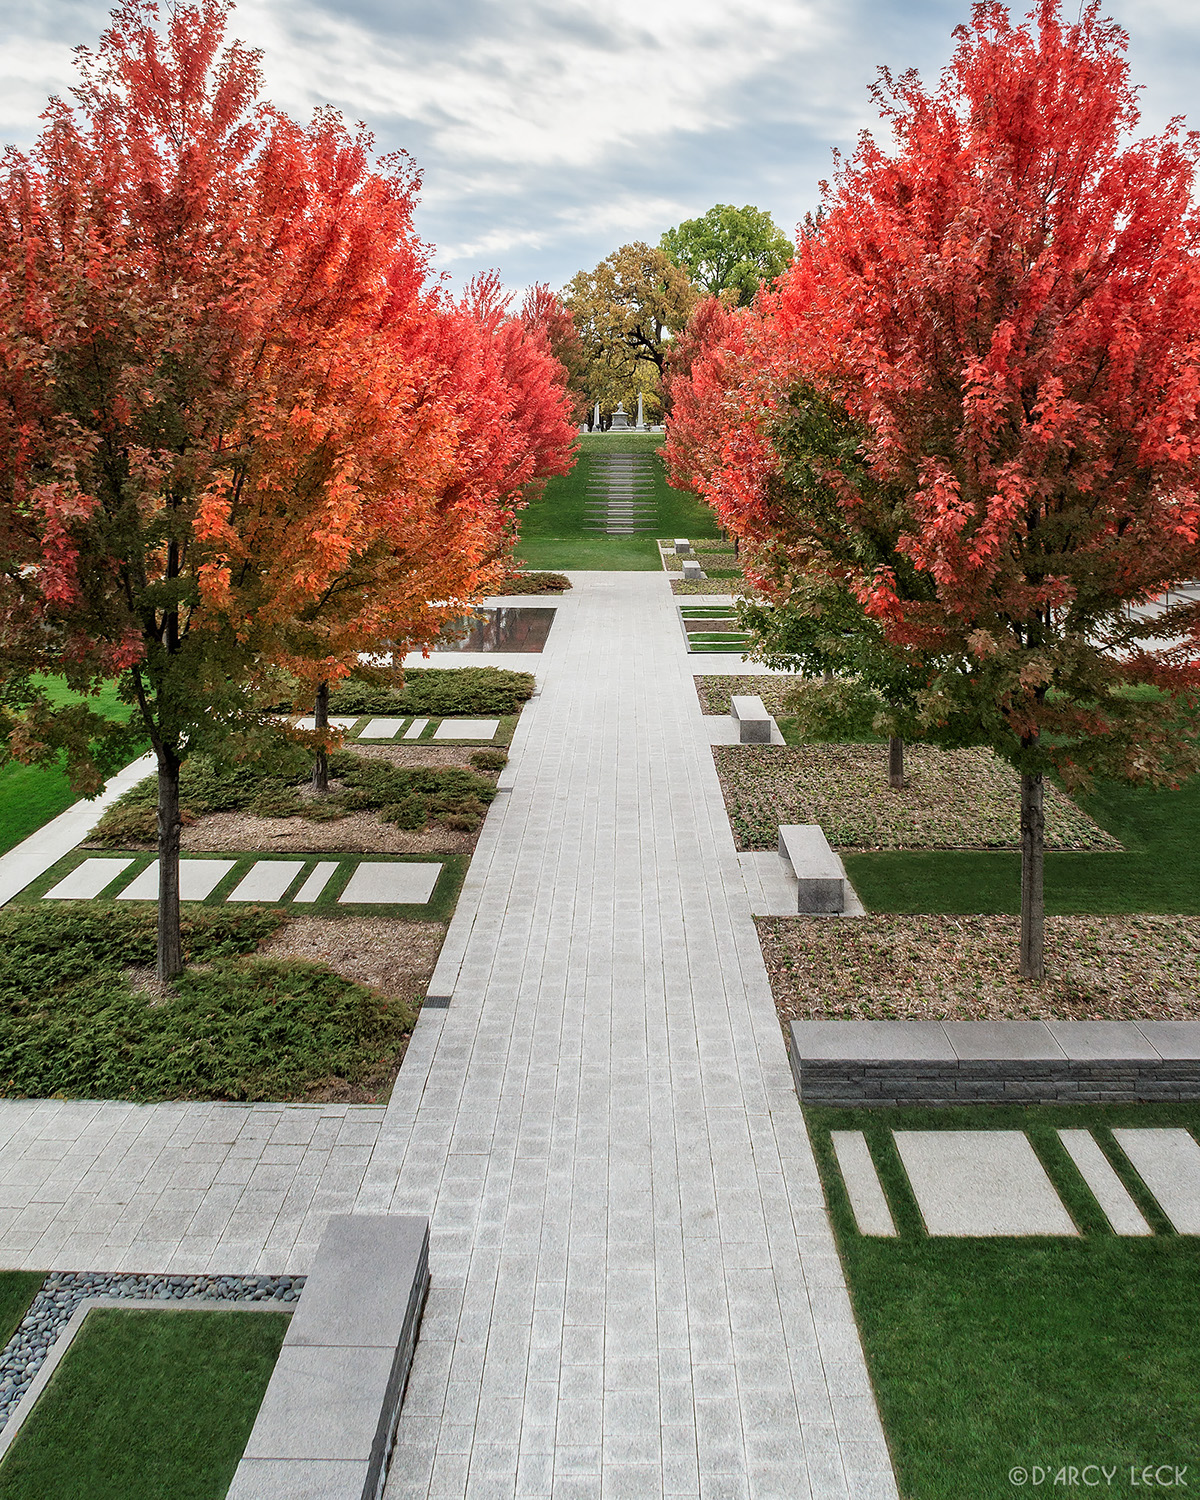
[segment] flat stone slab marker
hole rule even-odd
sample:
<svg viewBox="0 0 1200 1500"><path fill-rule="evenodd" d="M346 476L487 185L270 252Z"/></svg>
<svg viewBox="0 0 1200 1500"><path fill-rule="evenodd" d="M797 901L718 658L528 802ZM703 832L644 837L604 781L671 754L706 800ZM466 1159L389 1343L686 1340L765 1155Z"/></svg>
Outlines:
<svg viewBox="0 0 1200 1500"><path fill-rule="evenodd" d="M317 900L338 867L338 861L320 861L314 868L294 898L295 903L309 903Z"/></svg>
<svg viewBox="0 0 1200 1500"><path fill-rule="evenodd" d="M831 1131L832 1144L859 1231L862 1235L894 1237L898 1234L863 1131Z"/></svg>
<svg viewBox="0 0 1200 1500"><path fill-rule="evenodd" d="M373 718L364 727L358 737L362 739L393 739L403 726L405 719L389 718Z"/></svg>
<svg viewBox="0 0 1200 1500"><path fill-rule="evenodd" d="M1009 1130L894 1131L897 1147L928 1230L931 1236L985 1236L1074 1235L1078 1232L1024 1132Z"/></svg>
<svg viewBox="0 0 1200 1500"><path fill-rule="evenodd" d="M478 739L493 739L499 727L499 719L458 719L443 721L434 732L433 738L439 740Z"/></svg>
<svg viewBox="0 0 1200 1500"><path fill-rule="evenodd" d="M1153 1232L1111 1164L1089 1131L1084 1129L1060 1129L1058 1133L1063 1144L1106 1216L1115 1234L1122 1236L1147 1236Z"/></svg>
<svg viewBox="0 0 1200 1500"><path fill-rule="evenodd" d="M402 863L361 861L338 899L339 904L426 904L432 895L442 868L441 863Z"/></svg>
<svg viewBox="0 0 1200 1500"><path fill-rule="evenodd" d="M236 860L216 859L211 860L193 859L180 859L180 900L205 900L235 864ZM130 900L134 899L157 901L159 894L159 867L156 859L135 877L135 878L115 899Z"/></svg>
<svg viewBox="0 0 1200 1500"><path fill-rule="evenodd" d="M1113 1130L1115 1138L1179 1234L1200 1234L1200 1147L1190 1133L1182 1128L1130 1128Z"/></svg>
<svg viewBox="0 0 1200 1500"><path fill-rule="evenodd" d="M131 858L90 858L85 860L44 895L43 899L94 899L125 869L133 862Z"/></svg>
<svg viewBox="0 0 1200 1500"><path fill-rule="evenodd" d="M260 860L255 863L226 899L231 902L238 901L279 901L292 882L304 867L304 861Z"/></svg>

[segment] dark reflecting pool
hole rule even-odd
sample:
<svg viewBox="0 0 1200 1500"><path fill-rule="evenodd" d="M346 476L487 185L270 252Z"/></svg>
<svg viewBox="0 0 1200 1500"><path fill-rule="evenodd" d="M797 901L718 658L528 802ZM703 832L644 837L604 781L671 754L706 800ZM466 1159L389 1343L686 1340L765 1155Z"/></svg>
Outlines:
<svg viewBox="0 0 1200 1500"><path fill-rule="evenodd" d="M521 653L538 653L542 651L555 615L553 607L500 607L481 609L475 616L458 621L444 629L435 646L438 651L455 650L478 652Z"/></svg>

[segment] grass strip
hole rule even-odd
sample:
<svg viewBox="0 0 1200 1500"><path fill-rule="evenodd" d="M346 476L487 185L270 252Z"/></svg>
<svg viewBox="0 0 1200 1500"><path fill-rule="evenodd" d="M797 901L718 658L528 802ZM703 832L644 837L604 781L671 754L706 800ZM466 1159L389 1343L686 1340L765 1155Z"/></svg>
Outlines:
<svg viewBox="0 0 1200 1500"><path fill-rule="evenodd" d="M1200 1312L1200 1240L1166 1233L1138 1241L1114 1236L1058 1141L1057 1127L1091 1127L1103 1146L1114 1125L1200 1125L1197 1105L1151 1106L863 1110L806 1109L806 1113L873 1382L904 1500L989 1500L1014 1494L1011 1472L1022 1467L1031 1486L1036 1468L1047 1490L1076 1484L1088 1464L1114 1470L1122 1494L1145 1465L1195 1466L1200 1446L1200 1408L1194 1398L1200 1367L1194 1332ZM891 1129L1024 1128L1081 1230L1079 1239L932 1238L925 1234L892 1140ZM896 1241L858 1235L832 1154L830 1129L864 1129L901 1233Z"/></svg>
<svg viewBox="0 0 1200 1500"><path fill-rule="evenodd" d="M89 1314L0 1467L0 1498L9 1500L223 1500L244 1449L286 1331L289 1314L270 1312L99 1309Z"/></svg>

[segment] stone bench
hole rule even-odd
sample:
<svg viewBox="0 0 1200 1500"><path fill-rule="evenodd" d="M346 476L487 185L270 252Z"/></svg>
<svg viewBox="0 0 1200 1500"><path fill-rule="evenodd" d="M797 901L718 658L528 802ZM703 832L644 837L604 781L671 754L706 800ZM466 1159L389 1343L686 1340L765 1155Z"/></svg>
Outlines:
<svg viewBox="0 0 1200 1500"><path fill-rule="evenodd" d="M1096 1103L1200 1099L1200 1021L1079 1021L915 1022L808 1020L789 1024L789 1055L797 1091L802 1102L842 1107L998 1103Z"/></svg>
<svg viewBox="0 0 1200 1500"><path fill-rule="evenodd" d="M676 538L674 541L674 550L677 555L682 556L691 556L692 551L691 547L690 540L686 538Z"/></svg>
<svg viewBox="0 0 1200 1500"><path fill-rule="evenodd" d="M731 700L731 715L739 727L739 742L745 744L771 744L774 721L765 706L760 696L732 695Z"/></svg>
<svg viewBox="0 0 1200 1500"><path fill-rule="evenodd" d="M847 879L841 861L831 848L820 826L813 825L784 825L779 828L779 856L790 866L798 882L797 911L803 914L837 914L845 911Z"/></svg>
<svg viewBox="0 0 1200 1500"><path fill-rule="evenodd" d="M350 1214L330 1217L226 1500L376 1500L382 1489L428 1287L429 1222L423 1216Z"/></svg>
<svg viewBox="0 0 1200 1500"><path fill-rule="evenodd" d="M693 560L685 560L682 564L682 576L684 582L696 582L703 581L706 576L703 572L699 561Z"/></svg>

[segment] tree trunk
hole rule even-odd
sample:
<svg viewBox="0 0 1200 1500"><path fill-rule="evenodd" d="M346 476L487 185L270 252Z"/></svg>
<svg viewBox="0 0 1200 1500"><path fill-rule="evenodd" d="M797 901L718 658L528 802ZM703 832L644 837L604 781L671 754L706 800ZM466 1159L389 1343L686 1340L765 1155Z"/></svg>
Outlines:
<svg viewBox="0 0 1200 1500"><path fill-rule="evenodd" d="M180 891L179 880L181 824L179 794L181 759L170 746L161 746L158 751L158 792L157 821L159 872L158 922L157 931L157 976L162 981L169 981L182 972L183 966L180 921Z"/></svg>
<svg viewBox="0 0 1200 1500"><path fill-rule="evenodd" d="M901 789L904 784L904 740L902 736L892 735L889 739L888 766L889 784L894 789Z"/></svg>
<svg viewBox="0 0 1200 1500"><path fill-rule="evenodd" d="M327 752L323 746L316 753L311 785L314 792L320 794L327 794L329 789L329 765ZM328 729L329 685L327 681L322 681L317 688L314 713L315 727L318 731Z"/></svg>
<svg viewBox="0 0 1200 1500"><path fill-rule="evenodd" d="M1020 973L1022 978L1044 979L1044 898L1043 883L1044 861L1044 797L1043 778L1040 774L1021 776L1021 900Z"/></svg>

